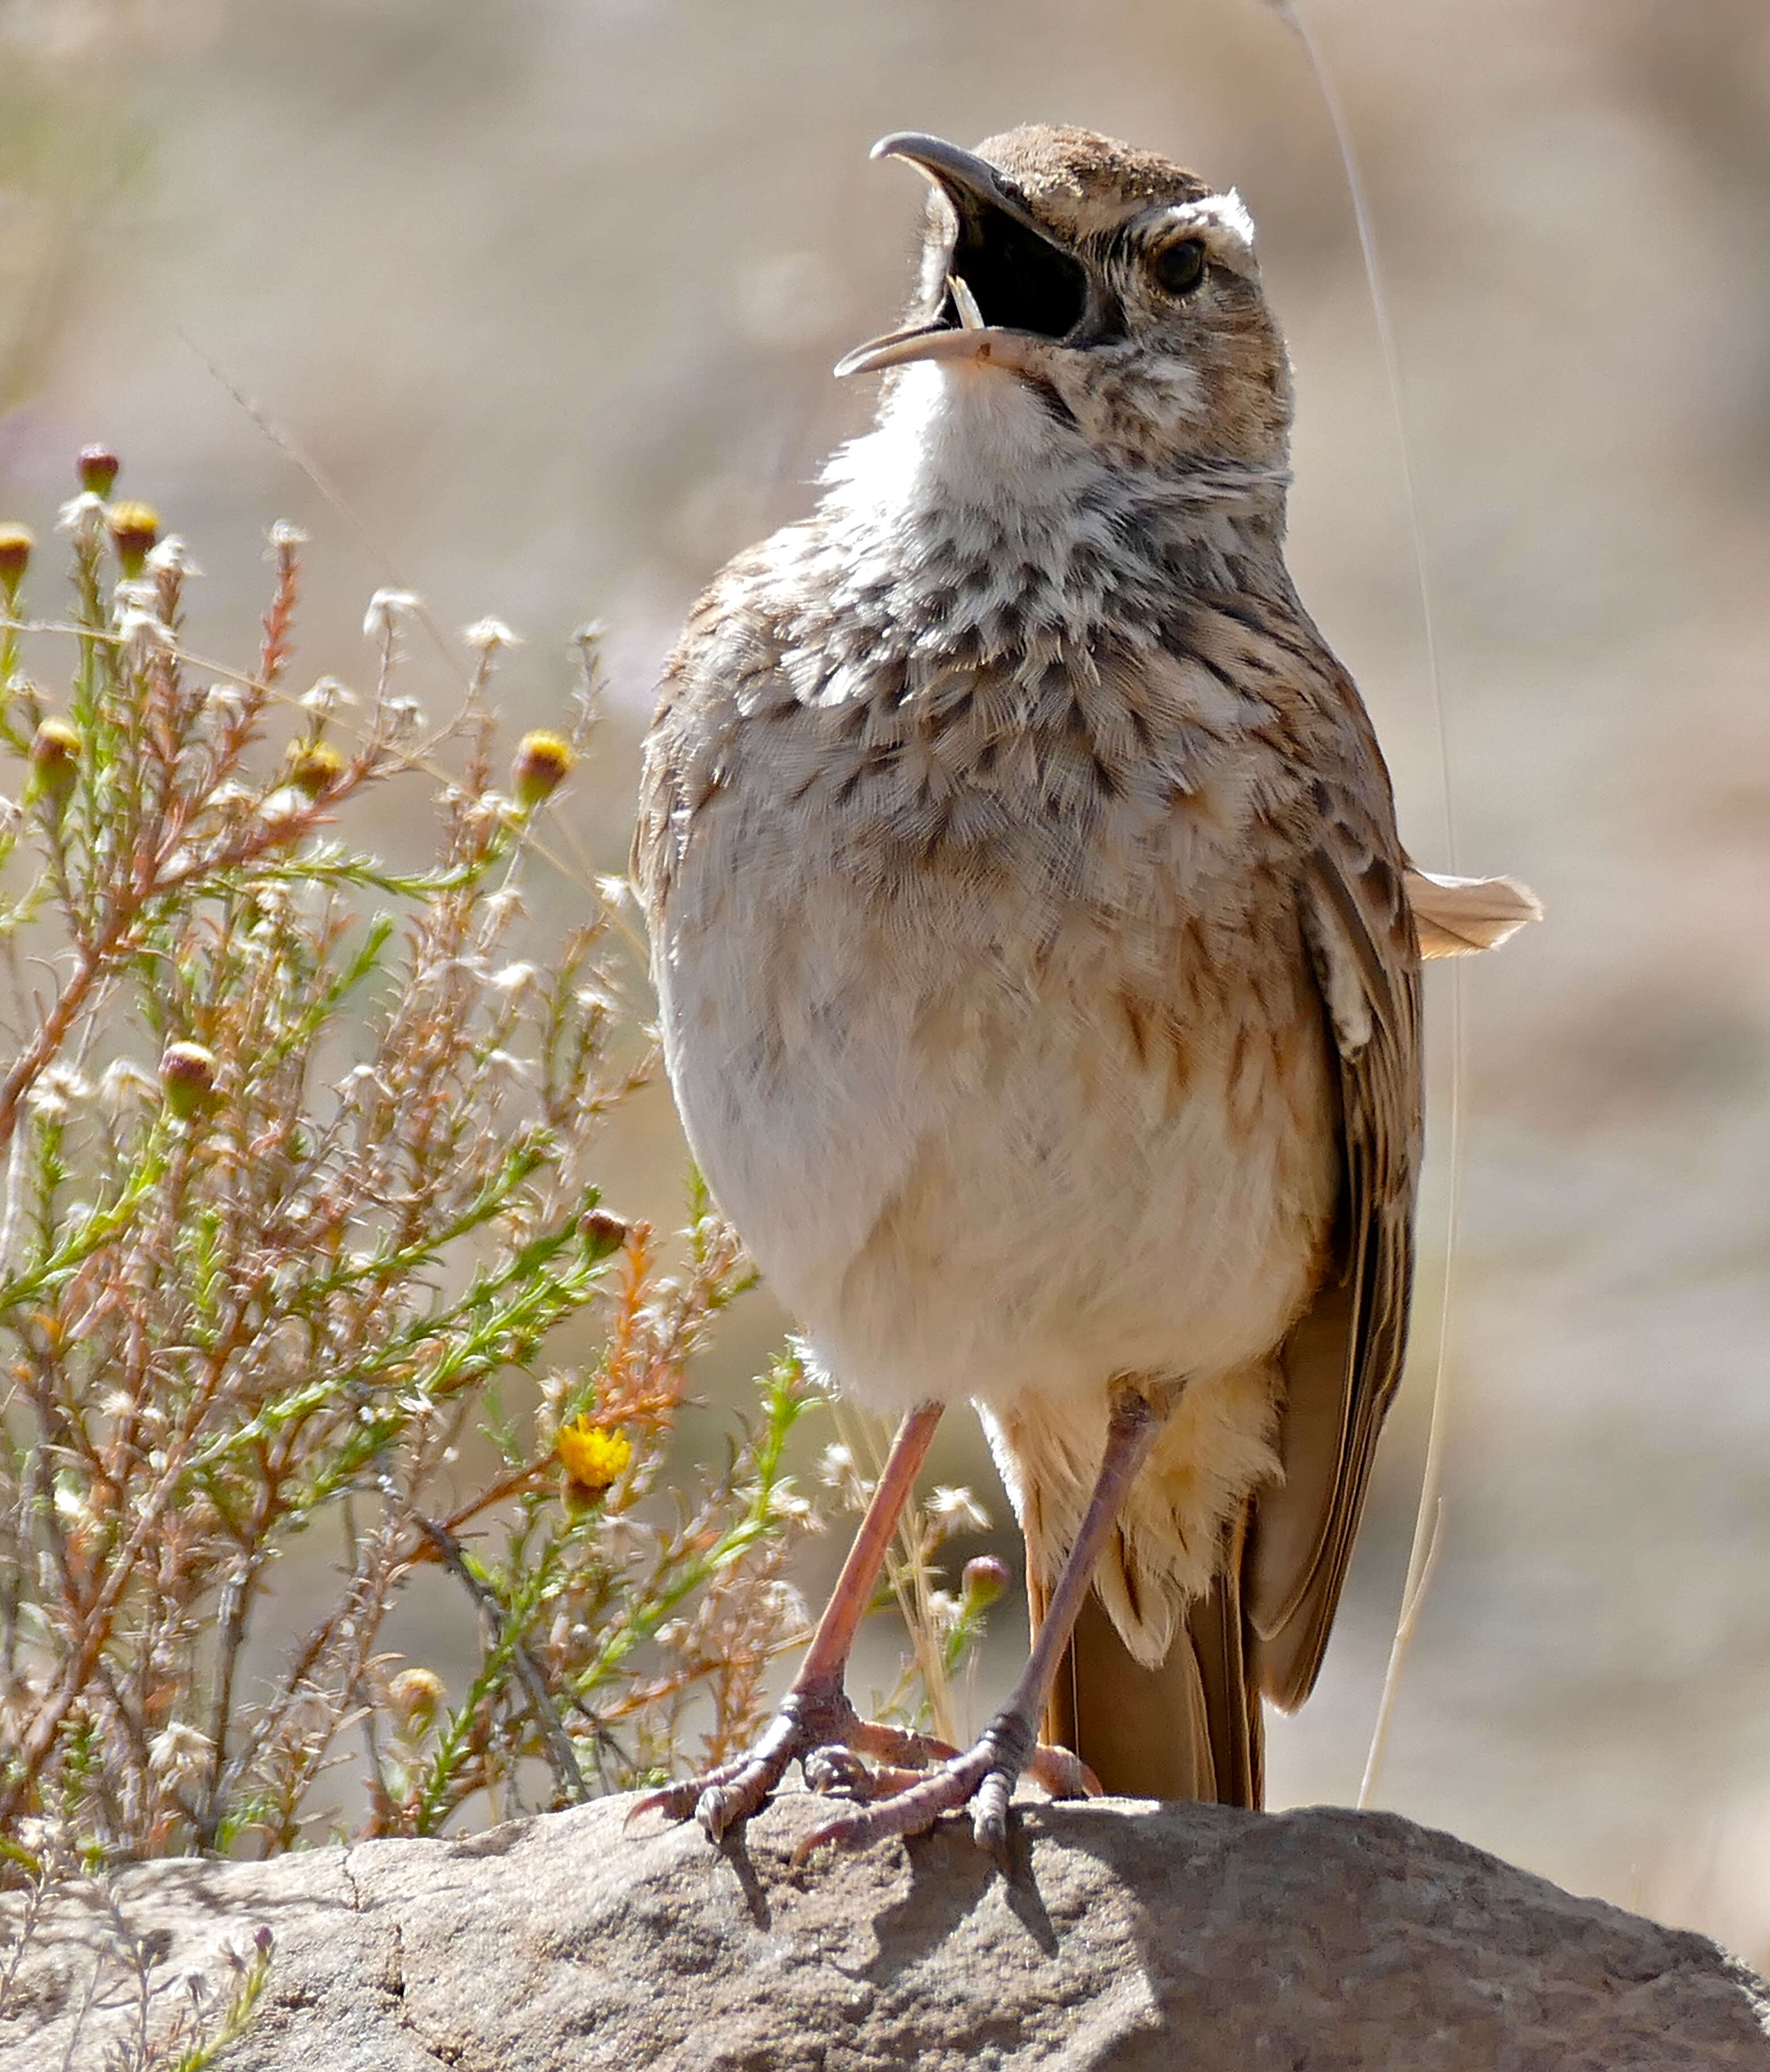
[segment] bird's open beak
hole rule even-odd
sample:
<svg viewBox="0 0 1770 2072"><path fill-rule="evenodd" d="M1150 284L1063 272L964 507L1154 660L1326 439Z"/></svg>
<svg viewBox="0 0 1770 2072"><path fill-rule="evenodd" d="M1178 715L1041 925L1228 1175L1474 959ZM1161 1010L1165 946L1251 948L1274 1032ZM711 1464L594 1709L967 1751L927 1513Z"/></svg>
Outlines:
<svg viewBox="0 0 1770 2072"><path fill-rule="evenodd" d="M998 360L1011 366L1019 358L1016 341L1062 339L1080 326L1090 303L1089 276L1083 265L1043 232L1017 193L987 160L934 137L907 132L889 134L873 146L871 157L906 158L942 191L957 220L942 296L934 317L870 341L844 356L834 368L838 376L873 371L919 360Z"/></svg>

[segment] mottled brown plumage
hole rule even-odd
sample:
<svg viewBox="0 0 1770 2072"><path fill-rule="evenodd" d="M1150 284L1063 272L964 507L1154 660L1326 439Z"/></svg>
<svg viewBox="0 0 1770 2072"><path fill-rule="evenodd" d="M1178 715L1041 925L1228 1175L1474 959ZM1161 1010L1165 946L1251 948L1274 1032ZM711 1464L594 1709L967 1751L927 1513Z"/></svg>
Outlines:
<svg viewBox="0 0 1770 2072"><path fill-rule="evenodd" d="M1386 772L1360 700L1297 600L1282 557L1291 386L1240 203L1160 158L1079 130L1029 128L964 153L925 137L885 141L934 180L918 299L906 327L844 364L889 369L877 428L836 458L816 512L731 564L697 606L669 665L649 747L634 860L651 919L667 1059L685 1126L711 1186L842 1388L906 1417L881 1507L899 1501L944 1403L975 1401L1024 1527L1037 1638L1026 1676L977 1748L826 1832L834 1840L912 1831L974 1794L979 1834L1000 1848L1008 1790L1025 1763L1057 1789L1081 1781L1072 1762L1030 1747L1040 1711L1111 1788L1259 1803L1261 1696L1298 1704L1318 1671L1406 1337L1421 1108L1415 884L1430 895L1432 948L1476 948L1526 917L1523 894L1413 878L1399 844ZM753 1810L792 1757L825 1741L917 1761L930 1751L854 1720L840 1675L889 1520L870 1519L807 1664L758 1756L655 1800L718 1832Z"/></svg>

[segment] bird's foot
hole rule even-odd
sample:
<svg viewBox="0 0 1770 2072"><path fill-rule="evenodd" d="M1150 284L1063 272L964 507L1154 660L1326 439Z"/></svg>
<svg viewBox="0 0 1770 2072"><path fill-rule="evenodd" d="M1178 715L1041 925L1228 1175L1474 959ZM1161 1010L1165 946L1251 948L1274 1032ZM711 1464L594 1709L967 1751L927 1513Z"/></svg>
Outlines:
<svg viewBox="0 0 1770 2072"><path fill-rule="evenodd" d="M1037 1742L1033 1722L1011 1708L996 1716L971 1749L950 1757L932 1774L906 1782L905 1787L828 1821L805 1836L794 1852L797 1865L824 1844L855 1850L887 1837L917 1836L929 1830L942 1814L970 1805L975 1840L989 1852L1005 1875L1008 1872L1008 1810L1016 1781L1025 1774L1057 1799L1097 1795L1102 1786L1088 1767L1067 1749Z"/></svg>
<svg viewBox="0 0 1770 2072"><path fill-rule="evenodd" d="M628 1822L653 1810L678 1823L692 1815L714 1842L755 1813L778 1787L792 1762L798 1760L812 1790L843 1792L870 1801L919 1782L933 1764L947 1762L959 1754L948 1743L860 1717L839 1684L807 1686L791 1691L757 1744L745 1755L692 1778L660 1787L641 1798L629 1812ZM867 1755L885 1759L876 1770L860 1759Z"/></svg>

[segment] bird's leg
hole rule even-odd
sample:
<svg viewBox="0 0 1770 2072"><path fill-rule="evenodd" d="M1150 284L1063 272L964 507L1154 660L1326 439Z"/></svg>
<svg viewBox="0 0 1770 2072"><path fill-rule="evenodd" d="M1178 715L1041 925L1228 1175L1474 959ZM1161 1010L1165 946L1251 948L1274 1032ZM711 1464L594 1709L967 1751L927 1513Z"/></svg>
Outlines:
<svg viewBox="0 0 1770 2072"><path fill-rule="evenodd" d="M1079 1531L1051 1595L1025 1669L1010 1697L971 1749L947 1761L935 1774L892 1797L836 1818L807 1835L795 1853L798 1861L825 1843L857 1848L883 1837L922 1833L942 1813L972 1803L974 1834L1006 1869L1007 1811L1015 1782L1037 1755L1048 1779L1063 1752L1038 1748L1037 1733L1057 1669L1091 1582L1096 1561L1117 1521L1121 1507L1179 1395L1179 1384L1154 1388L1127 1383L1115 1388L1102 1465ZM1078 1777L1074 1790L1086 1775L1082 1765L1071 1757Z"/></svg>
<svg viewBox="0 0 1770 2072"><path fill-rule="evenodd" d="M859 1718L844 1688L847 1663L860 1623L872 1603L885 1554L942 1415L942 1404L928 1402L910 1412L899 1428L864 1515L800 1667L774 1718L749 1753L696 1778L662 1787L639 1800L630 1817L655 1809L679 1821L693 1814L713 1840L754 1813L781 1780L791 1762L819 1750L843 1749L923 1766L956 1753L944 1743ZM820 1766L820 1775L840 1774L840 1765L831 1758Z"/></svg>

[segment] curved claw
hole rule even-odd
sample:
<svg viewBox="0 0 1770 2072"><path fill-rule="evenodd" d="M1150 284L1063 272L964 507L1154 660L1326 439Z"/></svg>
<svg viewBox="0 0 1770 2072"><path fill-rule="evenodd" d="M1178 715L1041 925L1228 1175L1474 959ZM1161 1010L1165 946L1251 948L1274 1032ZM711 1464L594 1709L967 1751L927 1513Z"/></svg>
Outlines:
<svg viewBox="0 0 1770 2072"><path fill-rule="evenodd" d="M802 1773L810 1790L819 1794L848 1794L860 1799L874 1795L874 1774L856 1751L843 1745L827 1745L807 1751L801 1759Z"/></svg>
<svg viewBox="0 0 1770 2072"><path fill-rule="evenodd" d="M1054 1799L1069 1799L1103 1795L1103 1787L1093 1770L1069 1749L1057 1745L1041 1743L1035 1748L1026 1765L1024 1774L1042 1787Z"/></svg>
<svg viewBox="0 0 1770 2072"><path fill-rule="evenodd" d="M1007 1805L1021 1765L996 1747L987 1734L982 1741L926 1778L890 1797L873 1802L819 1826L801 1840L792 1856L795 1867L801 1865L819 1848L827 1845L855 1850L891 1836L907 1837L926 1832L943 1813L959 1809L980 1794L979 1811L973 1823L979 1840L1005 1864Z"/></svg>
<svg viewBox="0 0 1770 2072"><path fill-rule="evenodd" d="M972 1748L949 1759L931 1775L822 1824L804 1837L793 1852L795 1868L823 1845L856 1850L889 1837L907 1837L928 1832L942 1814L971 1805L975 1840L989 1852L1004 1876L1009 1874L1008 1811L1015 1783L1024 1773L1057 1798L1099 1795L1102 1787L1092 1771L1069 1750L1040 1743L1021 1758L1016 1720L997 1720Z"/></svg>
<svg viewBox="0 0 1770 2072"><path fill-rule="evenodd" d="M790 1763L817 1741L804 1713L790 1698L747 1756L700 1779L693 1807L695 1818L712 1841L718 1843L733 1826L749 1819L779 1784Z"/></svg>
<svg viewBox="0 0 1770 2072"><path fill-rule="evenodd" d="M920 1780L928 1763L955 1758L958 1753L946 1744L901 1729L860 1720L840 1690L813 1686L794 1690L749 1753L696 1778L664 1786L640 1798L627 1815L628 1825L642 1813L655 1811L679 1824L692 1816L715 1843L759 1810L796 1759L802 1761L814 1790L848 1790L870 1799ZM914 1773L898 1768L869 1769L860 1759L863 1754L918 1766Z"/></svg>
<svg viewBox="0 0 1770 2072"><path fill-rule="evenodd" d="M971 1804L973 1836L978 1846L988 1851L1005 1877L1011 1869L1008 1846L1008 1816L1013 1780L1010 1775L998 1767L987 1773L978 1786Z"/></svg>
<svg viewBox="0 0 1770 2072"><path fill-rule="evenodd" d="M710 1840L718 1844L731 1827L749 1819L761 1807L779 1783L792 1757L783 1753L778 1760L757 1754L745 1762L729 1781L704 1783L693 1807L695 1818Z"/></svg>
<svg viewBox="0 0 1770 2072"><path fill-rule="evenodd" d="M737 1775L742 1765L735 1762L724 1765L700 1778L674 1782L643 1794L630 1809L623 1823L623 1829L630 1827L634 1820L647 1812L661 1811L672 1824L680 1823L695 1812L700 1798L708 1789L725 1784Z"/></svg>
<svg viewBox="0 0 1770 2072"><path fill-rule="evenodd" d="M713 1841L718 1842L732 1826L753 1815L780 1782L789 1764L807 1745L807 1736L803 1721L791 1704L782 1708L749 1753L695 1778L664 1786L643 1797L628 1814L628 1823L643 1811L658 1810L678 1823L693 1815Z"/></svg>
<svg viewBox="0 0 1770 2072"><path fill-rule="evenodd" d="M944 1813L972 1803L974 1834L1006 1873L1008 1807L1015 1782L1023 1772L1055 1798L1098 1795L1102 1787L1089 1768L1066 1749L1032 1741L1017 1716L1000 1715L975 1745L965 1752L906 1730L857 1719L840 1693L792 1693L751 1752L698 1777L664 1786L643 1796L629 1811L626 1824L654 1810L679 1823L692 1816L715 1844L761 1808L797 1758L814 1790L844 1790L864 1803L814 1830L794 1852L795 1865L825 1844L858 1848L877 1840L924 1833ZM860 1759L862 1754L888 1759L871 1768Z"/></svg>
<svg viewBox="0 0 1770 2072"><path fill-rule="evenodd" d="M889 1837L909 1837L926 1832L943 1813L963 1807L983 1781L954 1774L951 1767L903 1792L871 1803L820 1825L803 1838L793 1852L794 1867L801 1867L816 1850L826 1845L856 1851Z"/></svg>

